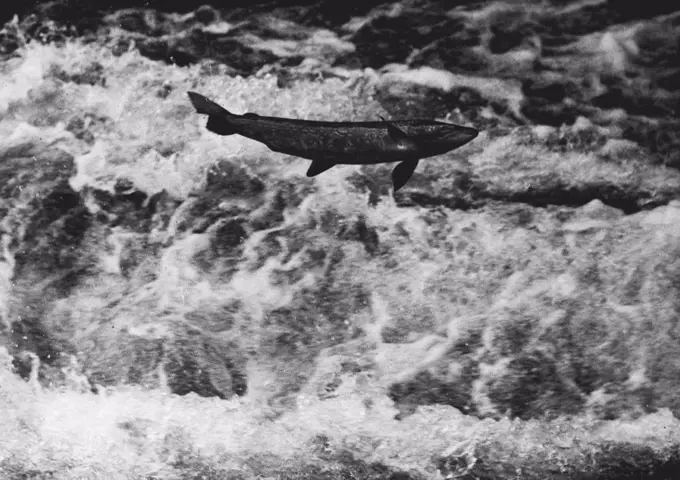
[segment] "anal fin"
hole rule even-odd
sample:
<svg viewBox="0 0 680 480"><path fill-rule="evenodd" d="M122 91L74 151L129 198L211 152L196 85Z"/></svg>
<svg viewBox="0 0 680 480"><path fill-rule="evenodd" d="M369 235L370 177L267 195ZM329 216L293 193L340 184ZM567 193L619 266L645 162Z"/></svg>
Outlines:
<svg viewBox="0 0 680 480"><path fill-rule="evenodd" d="M306 173L307 177L313 177L322 173L326 171L336 165L333 161L321 160L313 160L312 163Z"/></svg>
<svg viewBox="0 0 680 480"><path fill-rule="evenodd" d="M406 160L400 163L396 166L392 172L392 177L394 192L398 191L402 187L404 186L411 177L419 162L419 159L415 159L413 160Z"/></svg>

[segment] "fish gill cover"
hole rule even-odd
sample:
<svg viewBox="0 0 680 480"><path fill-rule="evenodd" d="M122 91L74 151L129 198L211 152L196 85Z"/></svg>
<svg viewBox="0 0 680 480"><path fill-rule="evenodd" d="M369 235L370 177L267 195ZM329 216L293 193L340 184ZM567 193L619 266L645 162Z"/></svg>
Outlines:
<svg viewBox="0 0 680 480"><path fill-rule="evenodd" d="M600 1L564 6L492 3L452 10L422 1L369 7L346 18L325 2L303 8L221 12L206 6L184 15L137 9L113 11L86 27L74 20L67 29L49 16L52 6L5 26L0 74L0 329L0 472L4 478L244 478L672 478L680 442L678 303L680 284L680 173L677 169L677 96L669 80L679 69L666 55L677 54L677 15L665 11L627 12ZM186 90L197 90L233 111L319 120L376 120L379 115L444 117L485 130L472 144L424 162L404 190L390 196L388 166L341 166L312 179L304 177L309 161L278 154L242 136L215 137L187 100Z"/></svg>

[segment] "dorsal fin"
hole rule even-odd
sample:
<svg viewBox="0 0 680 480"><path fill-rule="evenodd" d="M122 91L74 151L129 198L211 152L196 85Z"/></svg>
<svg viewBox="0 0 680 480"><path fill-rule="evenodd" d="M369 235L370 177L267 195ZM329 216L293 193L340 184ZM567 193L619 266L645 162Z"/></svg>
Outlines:
<svg viewBox="0 0 680 480"><path fill-rule="evenodd" d="M259 117L259 115L254 113L249 112L242 115L245 118L255 118Z"/></svg>

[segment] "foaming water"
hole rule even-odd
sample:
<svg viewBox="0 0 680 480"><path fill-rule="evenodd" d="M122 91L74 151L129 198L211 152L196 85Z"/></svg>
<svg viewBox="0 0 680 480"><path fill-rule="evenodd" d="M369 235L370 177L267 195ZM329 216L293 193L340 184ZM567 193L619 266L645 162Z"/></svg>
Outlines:
<svg viewBox="0 0 680 480"><path fill-rule="evenodd" d="M491 444L506 457L528 458L538 450L556 464L567 464L620 433L631 443L659 446L680 442L680 426L667 408L651 414L635 404L617 420L594 422L617 387L624 399L656 381L674 386L672 367L655 378L652 370L673 347L665 335L675 320L674 259L676 204L629 216L598 201L566 211L490 202L474 211L401 205L383 191L374 205L366 177L388 182L387 169L336 168L311 180L304 176L308 162L274 153L245 138L212 136L186 99L187 89L197 90L233 111L326 120L373 119L381 108L371 97L357 97L344 81L302 82L281 90L273 77L243 79L201 75L199 67L181 68L153 63L132 51L117 57L100 48L70 43L61 48L31 44L0 73L0 158L26 178L46 172L62 196L76 195L89 226L71 258L36 241L29 255L19 245L31 238L36 198L42 198L39 181L18 183L3 205L3 260L0 264L0 314L7 329L14 308L30 320L28 312L40 309L45 328L65 343L73 342L72 361L57 388L46 388L37 382L39 357L29 357L29 383L16 376L5 349L0 373L1 431L13 433L0 441L0 469L54 471L56 478L179 478L185 470L206 466L225 476L271 474L304 455L312 465L349 451L359 460L413 469L423 475L432 475L432 455L474 455L474 444ZM552 152L524 130L500 139L481 136L465 157L456 154L429 162L415 191L423 197L435 190L445 199L457 195L453 169L469 168L470 186L480 178L492 200L557 179L567 185L611 181L625 188L678 189L680 176L670 168L603 161L595 152ZM234 349L247 378L247 392L228 400L171 394L174 354L196 336L218 354ZM59 261L41 271L40 256L45 251L80 268L75 286L63 288ZM212 186L205 171L221 162L241 168L226 188ZM547 403L559 412L554 420L508 421L505 412L532 419L522 408L539 410ZM97 62L104 77L87 84L63 80ZM150 197L164 191L176 204L163 224L161 206L151 213ZM580 389L573 357L586 357L594 384ZM123 371L111 387L91 382L80 363L97 366L101 383ZM48 161L64 161L59 152L73 156L73 171L50 173ZM535 391L525 385L547 364L554 367ZM236 392L235 373L228 382L218 371L215 390ZM136 344L153 362L134 350L107 357L113 347ZM429 82L457 82L456 76L438 75ZM576 406L560 411L560 393ZM146 195L135 208L120 205L134 204L136 191ZM145 387L124 386L133 377ZM622 326L626 315L639 323ZM644 345L636 357L626 351ZM199 363L196 378L209 368ZM613 368L626 371L610 379ZM639 273L649 280L635 283ZM516 390L527 397L515 401Z"/></svg>

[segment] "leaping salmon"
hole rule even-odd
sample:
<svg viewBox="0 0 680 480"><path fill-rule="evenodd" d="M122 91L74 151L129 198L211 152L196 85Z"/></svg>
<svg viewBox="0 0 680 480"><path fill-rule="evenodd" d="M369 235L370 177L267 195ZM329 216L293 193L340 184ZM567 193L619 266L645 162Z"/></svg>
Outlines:
<svg viewBox="0 0 680 480"><path fill-rule="evenodd" d="M309 178L324 172L337 164L370 165L382 163L399 162L392 173L394 191L399 190L411 177L420 159L439 155L459 147L476 138L479 133L476 129L437 121L413 119L405 120L389 120L361 122L339 122L313 121L263 116L252 113L241 115L232 114L220 105L195 92L188 92L189 98L198 113L208 115L207 130L220 135L238 134L263 143L273 151L297 156L313 161L306 174Z"/></svg>

